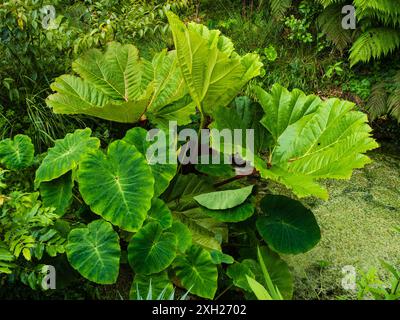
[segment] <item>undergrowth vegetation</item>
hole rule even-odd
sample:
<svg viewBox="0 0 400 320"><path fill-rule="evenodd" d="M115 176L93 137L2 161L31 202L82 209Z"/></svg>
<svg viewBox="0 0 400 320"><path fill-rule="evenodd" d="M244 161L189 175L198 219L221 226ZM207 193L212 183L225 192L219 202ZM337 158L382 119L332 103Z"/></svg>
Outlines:
<svg viewBox="0 0 400 320"><path fill-rule="evenodd" d="M400 299L399 236L395 229L399 227L398 155L379 156L380 143L389 143L397 151L400 115L398 55L399 39L399 12L394 0L378 1L252 1L160 1L55 1L50 7L38 1L5 1L0 8L0 297L78 299L82 298L150 300L197 299L387 299ZM342 6L351 3L356 7L356 30L342 29ZM226 132L251 132L251 138L228 139ZM349 279L342 268L351 265L359 275Z"/></svg>

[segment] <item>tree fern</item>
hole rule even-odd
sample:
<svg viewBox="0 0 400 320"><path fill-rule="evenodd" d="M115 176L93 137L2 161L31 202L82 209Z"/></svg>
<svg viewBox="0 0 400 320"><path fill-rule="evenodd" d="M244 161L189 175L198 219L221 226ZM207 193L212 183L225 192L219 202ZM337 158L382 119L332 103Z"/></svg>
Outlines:
<svg viewBox="0 0 400 320"><path fill-rule="evenodd" d="M400 24L400 6L398 0L353 0L354 4L357 9L357 13L360 19L366 16L376 17L387 25L391 25L395 26Z"/></svg>
<svg viewBox="0 0 400 320"><path fill-rule="evenodd" d="M362 30L358 35L350 50L350 61L352 66L360 62L369 62L372 58L377 59L387 55L393 52L400 47L400 32L397 28L400 24L400 6L398 0L354 0L352 2L356 9L357 29L355 32ZM339 49L344 49L351 41L351 32L343 29L340 24L343 17L341 11L341 7L350 2L343 0L314 0L324 7L324 11L319 15L318 23L322 31L327 35L328 39L337 45Z"/></svg>
<svg viewBox="0 0 400 320"><path fill-rule="evenodd" d="M387 106L388 96L386 88L386 83L382 82L379 82L379 83L373 86L370 97L367 104L367 109L369 113L371 121L387 113L388 110Z"/></svg>
<svg viewBox="0 0 400 320"><path fill-rule="evenodd" d="M394 90L391 94L388 99L388 102L389 114L394 118L400 123L400 81L399 83L399 87Z"/></svg>
<svg viewBox="0 0 400 320"><path fill-rule="evenodd" d="M366 106L370 116L370 119L373 120L382 116L389 115L396 119L400 124L400 70L394 76L384 81L379 82L373 86L370 98L368 100L367 106Z"/></svg>
<svg viewBox="0 0 400 320"><path fill-rule="evenodd" d="M292 4L292 0L270 0L270 3L271 15L277 20L281 19L284 15L287 10Z"/></svg>
<svg viewBox="0 0 400 320"><path fill-rule="evenodd" d="M350 56L351 66L353 66L359 62L369 62L373 58L379 58L395 51L400 45L400 31L395 30L387 28L375 28L367 31L362 34L355 42L352 47L350 51Z"/></svg>
<svg viewBox="0 0 400 320"><path fill-rule="evenodd" d="M341 4L336 5L336 4L328 7L320 14L317 20L318 25L322 31L327 37L327 39L333 42L337 46L339 50L345 49L351 43L353 31L351 30L346 30L341 27L342 18L343 16L341 12Z"/></svg>

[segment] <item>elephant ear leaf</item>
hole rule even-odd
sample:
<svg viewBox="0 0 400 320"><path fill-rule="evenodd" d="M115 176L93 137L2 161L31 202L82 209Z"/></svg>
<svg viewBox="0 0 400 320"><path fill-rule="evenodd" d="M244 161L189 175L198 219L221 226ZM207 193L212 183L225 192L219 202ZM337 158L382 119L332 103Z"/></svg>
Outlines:
<svg viewBox="0 0 400 320"><path fill-rule="evenodd" d="M280 253L289 254L295 254L307 252L315 246L320 241L320 229L313 213L302 205L299 201L283 196L277 195L268 195L262 199L260 206L264 215L258 218L256 224L258 231L271 248Z"/></svg>
<svg viewBox="0 0 400 320"><path fill-rule="evenodd" d="M180 280L185 289L189 290L193 294L197 295L204 298L213 299L217 289L218 272L217 267L214 263L209 252L201 247L193 244L186 252L186 255L178 256L174 262L174 268L177 276Z"/></svg>
<svg viewBox="0 0 400 320"><path fill-rule="evenodd" d="M151 170L144 157L134 146L120 140L110 144L106 155L101 150L96 150L86 155L80 164L78 174L79 190L85 202L90 206L91 210L113 224L127 231L134 232L138 231L141 227L151 206L151 202L154 192L154 180Z"/></svg>
<svg viewBox="0 0 400 320"><path fill-rule="evenodd" d="M78 271L85 278L96 283L103 284L112 284L116 282L119 272L119 264L121 251L120 247L118 234L113 229L110 223L103 220L95 220L86 226L88 227L73 229L68 236L68 243L66 247L66 251L68 259L72 267Z"/></svg>
<svg viewBox="0 0 400 320"><path fill-rule="evenodd" d="M147 224L134 235L131 240L128 247L128 260L134 271L139 274L149 274L158 273L164 270L172 263L176 256L177 244L177 240L174 234L163 230L160 224L156 222L152 222Z"/></svg>
<svg viewBox="0 0 400 320"><path fill-rule="evenodd" d="M215 210L223 210L233 208L243 203L249 196L252 193L253 185L238 189L219 191L198 195L193 198L201 205L208 209Z"/></svg>
<svg viewBox="0 0 400 320"><path fill-rule="evenodd" d="M40 184L40 193L45 207L52 207L56 208L55 213L62 217L70 204L73 196L72 191L74 183L73 184L72 172L69 172L64 175L60 177L48 182L44 182Z"/></svg>
<svg viewBox="0 0 400 320"><path fill-rule="evenodd" d="M194 23L189 23L187 27L174 13L168 11L167 15L173 35L176 51L177 49L178 62L190 94L193 100L203 113L208 114L212 114L212 109L228 105L247 82L251 79L259 75L262 65L257 54L248 54L242 57L233 51L233 45L231 41L225 37L221 36L219 30L209 30L205 26Z"/></svg>
<svg viewBox="0 0 400 320"><path fill-rule="evenodd" d="M13 140L7 139L0 141L0 163L5 165L6 168L13 170L17 170L22 169L28 167L33 164L34 154L34 147L31 140L28 136L19 134L15 136Z"/></svg>
<svg viewBox="0 0 400 320"><path fill-rule="evenodd" d="M122 45L112 41L108 46L104 54L97 49L92 49L73 63L73 69L80 77L72 75L62 75L50 86L56 93L48 97L46 101L55 113L70 114L85 114L98 117L103 119L126 123L137 122L146 109L149 96L153 90L151 85L154 75L152 63L138 57L138 50L132 45Z"/></svg>
<svg viewBox="0 0 400 320"><path fill-rule="evenodd" d="M155 191L155 196L161 195L165 190L176 173L177 168L177 164L171 163L169 161L169 150L167 142L166 144L167 137L161 132L157 139L165 139L164 143L159 140L154 144L158 146L157 151L157 157L161 161L157 161L151 157L147 157L147 151L152 146L152 142L147 140L148 133L145 129L138 127L128 130L123 140L124 141L135 146L146 158L149 164L155 180L157 182L154 187Z"/></svg>
<svg viewBox="0 0 400 320"><path fill-rule="evenodd" d="M257 96L266 113L264 118L261 122L270 132L276 141L269 158L268 166L261 161L257 161L256 166L263 178L269 178L282 183L293 191L299 198L314 195L324 199L329 198L326 189L319 185L317 181L324 178L349 179L354 169L361 168L372 161L364 154L368 151L377 148L378 144L371 136L371 129L367 122L367 117L364 113L353 110L355 104L334 98L323 102L313 96L306 96L298 90L290 92L276 84L269 95L261 89L257 89Z"/></svg>
<svg viewBox="0 0 400 320"><path fill-rule="evenodd" d="M83 156L91 150L99 149L100 142L97 138L91 137L91 130L88 128L84 129L79 129L72 133L67 134L64 139L56 140L54 147L50 148L47 155L36 172L35 185L37 188L41 182L51 181L52 180L60 177L71 170L76 169Z"/></svg>
<svg viewBox="0 0 400 320"><path fill-rule="evenodd" d="M147 221L152 222L158 222L162 228L163 229L167 229L171 227L173 222L173 220L171 212L168 207L162 200L157 198L153 198L152 200L152 204L147 216Z"/></svg>

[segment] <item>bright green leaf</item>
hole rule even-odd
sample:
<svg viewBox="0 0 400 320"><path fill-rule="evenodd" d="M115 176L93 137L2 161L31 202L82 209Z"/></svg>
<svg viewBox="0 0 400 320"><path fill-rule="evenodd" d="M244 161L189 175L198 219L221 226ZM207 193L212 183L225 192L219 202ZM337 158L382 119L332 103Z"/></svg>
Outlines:
<svg viewBox="0 0 400 320"><path fill-rule="evenodd" d="M50 181L60 177L69 171L76 168L83 157L89 152L98 148L101 142L96 138L90 137L91 133L91 129L87 128L85 129L79 129L72 133L67 134L64 139L56 140L54 147L49 149L47 155L36 172L35 182L36 188L41 182Z"/></svg>
<svg viewBox="0 0 400 320"><path fill-rule="evenodd" d="M240 189L228 190L220 191L198 195L193 198L201 205L211 210L223 210L233 208L243 203L249 196L252 192L253 187L252 185Z"/></svg>
<svg viewBox="0 0 400 320"><path fill-rule="evenodd" d="M68 236L68 243L66 247L67 256L71 266L79 272L82 276L91 281L101 284L112 284L116 282L118 276L119 270L120 253L121 253L118 234L113 229L110 223L103 220L95 220L86 226L88 227L73 229Z"/></svg>
<svg viewBox="0 0 400 320"><path fill-rule="evenodd" d="M7 139L0 141L0 164L4 164L6 168L13 170L17 170L25 168L31 166L33 162L34 156L34 147L29 137L25 135L17 134L13 140Z"/></svg>
<svg viewBox="0 0 400 320"><path fill-rule="evenodd" d="M145 274L151 274L160 272L167 268L172 262L175 259L177 247L177 240L175 235L169 232L165 232L159 224L155 222L147 224L134 235L130 241L128 248L128 259L131 266L136 273Z"/></svg>
<svg viewBox="0 0 400 320"><path fill-rule="evenodd" d="M210 299L214 298L217 287L218 274L217 267L213 263L209 252L199 246L194 245L188 249L185 256L178 256L174 262L174 268L177 276L180 280L183 286L192 293L201 297Z"/></svg>
<svg viewBox="0 0 400 320"><path fill-rule="evenodd" d="M262 64L256 54L248 54L242 57L233 51L233 45L231 41L225 37L221 36L219 30L210 30L202 25L191 22L186 26L176 15L169 11L167 15L173 35L179 65L191 96L193 100L203 113L207 114L211 114L213 109L228 105L249 80L259 75Z"/></svg>
<svg viewBox="0 0 400 320"><path fill-rule="evenodd" d="M317 222L312 212L303 206L299 201L291 199L287 197L278 195L268 195L262 199L260 206L262 211L265 215L258 218L256 223L258 231L267 243L277 252L289 254L296 254L306 252L315 246L320 241L320 230Z"/></svg>
<svg viewBox="0 0 400 320"><path fill-rule="evenodd" d="M62 176L51 181L47 182L42 182L40 185L40 193L45 207L52 207L56 209L55 212L61 217L65 212L71 203L72 199L72 195L73 181L71 171Z"/></svg>
<svg viewBox="0 0 400 320"><path fill-rule="evenodd" d="M165 163L152 163L154 162L153 158L147 158L146 153L148 149L152 144L152 142L146 140L147 132L145 129L138 127L128 130L123 140L126 142L135 146L146 158L149 164L153 174L155 181L154 190L155 188L155 196L158 196L163 193L176 173L177 165L173 163L169 163L169 154L168 143L162 148L158 148L157 157L165 157Z"/></svg>
<svg viewBox="0 0 400 320"><path fill-rule="evenodd" d="M79 190L84 200L90 207L93 212L100 215L105 219L127 231L135 232L141 227L151 206L154 190L154 179L152 175L151 170L144 157L134 146L122 141L115 141L109 145L106 156L102 151L97 150L85 156L80 165L78 173Z"/></svg>

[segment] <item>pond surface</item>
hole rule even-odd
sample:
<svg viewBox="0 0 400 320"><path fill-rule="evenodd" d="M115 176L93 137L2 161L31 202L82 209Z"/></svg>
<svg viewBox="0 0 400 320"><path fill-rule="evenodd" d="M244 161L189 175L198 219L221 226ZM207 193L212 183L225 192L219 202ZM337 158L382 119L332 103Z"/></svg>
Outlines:
<svg viewBox="0 0 400 320"><path fill-rule="evenodd" d="M393 227L400 227L400 151L392 146L385 146L369 154L374 161L361 170L356 170L350 180L339 180L326 182L331 198L326 202L315 199L308 199L304 201L314 212L321 228L322 237L320 243L308 253L296 256L288 256L284 257L291 267L295 278L295 299L333 299L340 294L350 294L342 289L341 282L343 277L342 268L347 265L353 266L358 270L366 271L372 267L376 267L384 278L385 274L380 265L380 259L400 266L400 233L395 231Z"/></svg>

